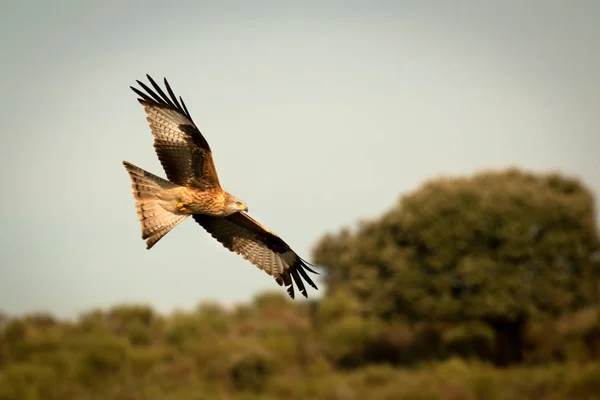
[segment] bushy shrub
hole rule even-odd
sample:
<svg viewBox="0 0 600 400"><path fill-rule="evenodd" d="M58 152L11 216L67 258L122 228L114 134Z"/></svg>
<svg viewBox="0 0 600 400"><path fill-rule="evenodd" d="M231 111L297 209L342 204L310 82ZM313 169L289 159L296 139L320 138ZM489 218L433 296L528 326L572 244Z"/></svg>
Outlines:
<svg viewBox="0 0 600 400"><path fill-rule="evenodd" d="M406 365L411 364L414 360L413 349L415 337L413 327L407 323L402 321L393 321L388 323L381 322L377 324L373 337L365 345L365 361L368 363L387 363L397 365Z"/></svg>
<svg viewBox="0 0 600 400"><path fill-rule="evenodd" d="M182 346L189 341L197 341L202 339L202 334L205 330L200 321L199 317L195 314L189 315L179 313L172 316L172 318L167 322L166 329L166 339L169 344L178 347Z"/></svg>
<svg viewBox="0 0 600 400"><path fill-rule="evenodd" d="M539 363L553 361L586 362L600 358L600 307L590 307L572 313L564 314L556 319L547 319L539 321L531 321L527 324L525 334L525 360L531 363Z"/></svg>
<svg viewBox="0 0 600 400"><path fill-rule="evenodd" d="M450 328L445 331L442 338L447 354L455 356L460 356L466 358L477 358L490 360L494 351L495 333L493 329L484 323L475 321L475 322L466 323L456 326Z"/></svg>
<svg viewBox="0 0 600 400"><path fill-rule="evenodd" d="M236 390L246 391L248 390L257 392L262 390L266 387L269 378L275 369L275 360L266 351L252 350L240 354L234 357L231 362L229 372L233 385Z"/></svg>
<svg viewBox="0 0 600 400"><path fill-rule="evenodd" d="M102 380L111 376L119 375L129 367L129 347L126 339L105 335L94 335L85 338L78 343L80 354L80 362L78 372L78 377L84 384L91 384Z"/></svg>
<svg viewBox="0 0 600 400"><path fill-rule="evenodd" d="M376 331L374 325L368 320L358 315L347 315L336 321L330 322L323 332L326 340L329 357L338 365L343 368L357 367L362 363L365 357L366 344L375 338Z"/></svg>
<svg viewBox="0 0 600 400"><path fill-rule="evenodd" d="M568 387L567 391L570 398L583 400L586 399L596 399L600 398L600 363L596 363L585 366L580 373L571 374L568 380Z"/></svg>
<svg viewBox="0 0 600 400"><path fill-rule="evenodd" d="M44 366L32 364L25 364L17 363L2 369L0 376L0 400L24 400L59 399L56 387L57 377L55 373L51 368Z"/></svg>
<svg viewBox="0 0 600 400"><path fill-rule="evenodd" d="M151 307L144 305L126 305L122 304L111 308L108 313L108 318L117 325L125 325L129 322L136 321L145 326L150 326L155 318L155 313Z"/></svg>

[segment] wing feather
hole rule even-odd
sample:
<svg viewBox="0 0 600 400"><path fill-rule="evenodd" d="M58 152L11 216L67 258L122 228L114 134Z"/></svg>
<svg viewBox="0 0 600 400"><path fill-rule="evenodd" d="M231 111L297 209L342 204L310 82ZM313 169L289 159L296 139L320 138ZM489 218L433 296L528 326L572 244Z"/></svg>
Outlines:
<svg viewBox="0 0 600 400"><path fill-rule="evenodd" d="M170 181L180 185L198 187L205 190L211 188L221 188L209 144L194 123L181 96L178 100L166 79L164 81L167 93L148 75L147 76L152 88L140 81L136 81L144 91L131 87L134 92L139 96L138 100L144 107L151 130L154 137L154 146L160 161Z"/></svg>
<svg viewBox="0 0 600 400"><path fill-rule="evenodd" d="M293 282L303 296L307 298L307 292L304 281L318 291L317 287L306 271L317 273L310 268L308 263L297 255L282 239L247 215L247 214L239 212L226 217L215 217L198 214L193 215L194 219L211 235L228 249L242 256L256 266L275 278L279 285L285 285L291 298L295 297Z"/></svg>
<svg viewBox="0 0 600 400"><path fill-rule="evenodd" d="M166 87L170 97L175 104L173 105L178 109L183 109L179 102L178 102L177 98L171 88L166 79L165 77L164 79L165 87ZM184 109L184 110L187 116L188 115L190 114L187 112L187 109Z"/></svg>
<svg viewBox="0 0 600 400"><path fill-rule="evenodd" d="M148 75L147 76L147 77L153 87L160 96L164 102L171 106L173 108L177 108L174 103L163 91L157 83ZM165 85L168 86L168 83ZM165 81L166 82L166 78Z"/></svg>

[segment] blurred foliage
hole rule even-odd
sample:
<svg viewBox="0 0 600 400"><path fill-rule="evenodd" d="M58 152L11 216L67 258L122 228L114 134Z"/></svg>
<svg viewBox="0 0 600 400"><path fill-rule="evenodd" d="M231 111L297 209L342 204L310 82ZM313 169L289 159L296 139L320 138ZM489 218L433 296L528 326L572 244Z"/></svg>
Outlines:
<svg viewBox="0 0 600 400"><path fill-rule="evenodd" d="M494 359L499 365L522 360L523 327L526 320L552 317L597 303L599 297L600 265L599 261L600 249L593 195L580 181L555 174L536 174L511 169L501 172L488 172L465 178L440 178L429 181L416 191L402 197L396 206L379 218L364 222L354 231L344 227L338 234L328 234L316 245L314 261L326 267L329 296L342 291L359 301L365 313L374 314L385 320L440 321L453 322L480 321L490 326L494 331L483 334L480 351L490 353L489 340L494 342Z"/></svg>
<svg viewBox="0 0 600 400"><path fill-rule="evenodd" d="M76 321L53 321L46 324L32 317L11 318L0 329L0 346L3 356L0 372L0 400L81 399L281 399L359 399L597 399L600 395L600 306L590 307L543 320L527 322L525 332L525 363L508 368L497 368L483 361L491 350L494 339L494 329L480 321L459 323L412 321L386 321L362 314L354 299L345 295L329 297L318 303L290 301L281 293L263 293L251 303L225 309L208 303L192 311L143 319L133 308L93 312L83 315ZM126 327L145 326L147 339L141 345Z"/></svg>
<svg viewBox="0 0 600 400"><path fill-rule="evenodd" d="M470 318L494 318L504 320L515 320L524 315L539 316L573 310L597 301L600 270L595 262L600 249L593 195L578 181L555 174L536 175L515 170L502 172L487 172L468 178L441 178L430 181L413 193L403 196L397 206L378 219L363 223L355 233L345 228L338 234L325 236L315 249L315 262L327 267L328 291L344 290L354 295L373 311L384 317L399 315L420 319L452 320Z"/></svg>
<svg viewBox="0 0 600 400"><path fill-rule="evenodd" d="M467 179L437 179L401 199L400 204L377 220L363 223L356 232L349 229L324 237L315 250L316 261L326 266L328 287L320 301L290 301L283 291L260 293L249 303L226 307L213 303L203 303L193 310L160 315L147 305L119 305L107 310L90 310L75 320L58 320L44 313L13 317L0 313L0 400L139 399L172 400L237 399L418 399L425 400L600 399L600 305L598 301L598 243L593 197L578 181L554 175L536 175L510 170L503 173L486 173ZM519 347L519 363L498 369L498 354L515 348Z"/></svg>

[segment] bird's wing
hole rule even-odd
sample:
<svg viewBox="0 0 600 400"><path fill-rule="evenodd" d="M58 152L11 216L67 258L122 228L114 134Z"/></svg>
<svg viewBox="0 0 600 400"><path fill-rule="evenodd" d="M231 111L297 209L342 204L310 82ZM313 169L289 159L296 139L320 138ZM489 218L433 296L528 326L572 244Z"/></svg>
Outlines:
<svg viewBox="0 0 600 400"><path fill-rule="evenodd" d="M302 259L280 238L272 232L244 213L238 212L225 217L215 217L198 214L192 216L203 228L228 249L240 255L273 277L280 286L285 285L292 300L295 294L292 280L303 295L307 298L307 292L302 277L311 287L318 289L305 270L315 273L309 266L307 262Z"/></svg>
<svg viewBox="0 0 600 400"><path fill-rule="evenodd" d="M221 188L209 145L193 121L182 98L177 99L165 77L164 82L168 95L161 89L151 77L147 75L148 79L153 87L154 91L146 85L138 80L137 82L145 92L133 87L130 88L139 96L138 100L144 107L151 130L154 137L154 147L169 180L179 185L197 187L202 189Z"/></svg>

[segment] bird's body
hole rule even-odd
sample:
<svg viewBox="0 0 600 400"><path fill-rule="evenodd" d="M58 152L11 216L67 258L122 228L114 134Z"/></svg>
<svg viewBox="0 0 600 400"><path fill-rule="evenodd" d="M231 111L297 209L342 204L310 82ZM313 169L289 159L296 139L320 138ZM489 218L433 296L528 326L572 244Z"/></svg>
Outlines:
<svg viewBox="0 0 600 400"><path fill-rule="evenodd" d="M169 179L165 180L127 162L123 162L130 176L138 215L142 229L142 238L146 240L147 248L151 248L174 227L190 216L217 240L230 250L239 254L273 277L279 285L285 285L290 296L294 298L293 281L306 298L307 294L302 278L312 287L317 288L305 271L315 272L282 239L247 215L248 207L244 202L226 191L221 187L208 143L195 125L181 97L179 102L165 79L165 84L169 96L148 76L155 91L138 81L146 93L131 87L140 97L138 101L144 106L154 139L154 147Z"/></svg>
<svg viewBox="0 0 600 400"><path fill-rule="evenodd" d="M174 188L164 189L155 195L160 201L160 206L171 212L184 215L201 214L216 216L224 216L239 211L239 207L229 211L227 207L229 195L227 192L212 189L205 190L180 186Z"/></svg>

